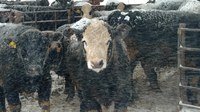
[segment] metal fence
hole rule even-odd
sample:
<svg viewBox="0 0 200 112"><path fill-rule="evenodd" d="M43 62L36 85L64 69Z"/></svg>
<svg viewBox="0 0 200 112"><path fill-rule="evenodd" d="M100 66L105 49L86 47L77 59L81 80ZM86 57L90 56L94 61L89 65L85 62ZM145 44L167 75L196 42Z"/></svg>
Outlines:
<svg viewBox="0 0 200 112"><path fill-rule="evenodd" d="M78 20L82 17L80 13L79 14L75 14L74 10L68 9L64 10L56 10L40 11L31 11L23 12L25 16L26 15L31 15L33 16L31 20L27 20L26 17L24 19L22 23L28 25L36 26L37 25L44 23L48 24L51 23L51 28L52 26L51 30L55 30L56 29L60 26L64 24L70 24ZM47 13L53 16L54 17L47 17L47 19L42 18L42 20L39 16L43 14L47 14ZM60 14L63 13L62 15ZM62 16L64 17L59 17Z"/></svg>
<svg viewBox="0 0 200 112"><path fill-rule="evenodd" d="M181 110L184 108L194 109L198 111L200 111L200 106L198 104L190 103L187 101L189 100L188 97L189 94L187 94L188 90L195 96L192 97L197 98L196 100L198 101L197 95L200 93L200 88L198 86L188 85L188 80L186 74L186 70L194 71L195 72L199 72L200 74L200 68L192 67L187 66L185 62L186 62L185 52L187 51L196 52L200 52L200 48L198 48L186 47L186 40L185 42L187 35L186 37L186 32L200 32L200 29L188 28L186 28L186 24L182 23L180 23L178 30L178 66L180 78L180 84L179 82L180 92L180 99L179 106L180 112L182 112ZM199 83L199 78L200 76L196 77L192 77L191 80L192 81L198 85L197 83ZM200 37L196 37L196 38L200 38Z"/></svg>

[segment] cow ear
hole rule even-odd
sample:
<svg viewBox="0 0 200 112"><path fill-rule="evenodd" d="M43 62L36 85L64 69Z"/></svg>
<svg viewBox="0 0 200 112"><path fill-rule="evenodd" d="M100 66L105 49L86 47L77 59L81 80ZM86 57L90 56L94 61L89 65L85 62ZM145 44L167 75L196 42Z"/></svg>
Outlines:
<svg viewBox="0 0 200 112"><path fill-rule="evenodd" d="M53 36L53 41L58 41L62 39L63 38L63 34L59 32L55 32Z"/></svg>
<svg viewBox="0 0 200 112"><path fill-rule="evenodd" d="M53 37L54 33L53 31L41 31L42 35L50 41L53 41Z"/></svg>
<svg viewBox="0 0 200 112"><path fill-rule="evenodd" d="M123 39L127 37L129 33L129 32L131 29L131 27L126 24L121 24L116 27L117 34L118 32Z"/></svg>
<svg viewBox="0 0 200 112"><path fill-rule="evenodd" d="M63 35L67 37L70 37L73 33L74 31L69 27L68 27L63 31Z"/></svg>
<svg viewBox="0 0 200 112"><path fill-rule="evenodd" d="M76 37L78 40L79 41L81 41L83 37L84 36L80 33L75 33Z"/></svg>
<svg viewBox="0 0 200 112"><path fill-rule="evenodd" d="M7 44L9 48L16 48L17 46L16 41L12 40L14 39L7 38L6 40L5 38L5 43Z"/></svg>
<svg viewBox="0 0 200 112"><path fill-rule="evenodd" d="M108 31L111 35L112 33L114 29L114 28L105 22L104 25L108 30Z"/></svg>

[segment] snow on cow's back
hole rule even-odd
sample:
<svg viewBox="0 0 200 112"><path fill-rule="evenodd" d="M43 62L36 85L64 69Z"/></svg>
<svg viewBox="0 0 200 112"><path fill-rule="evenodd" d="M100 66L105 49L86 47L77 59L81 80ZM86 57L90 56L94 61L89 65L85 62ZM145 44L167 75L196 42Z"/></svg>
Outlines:
<svg viewBox="0 0 200 112"><path fill-rule="evenodd" d="M200 8L199 10L200 5L200 1L194 0L186 0L186 1L182 3L178 10L181 11L189 12L196 13L200 13Z"/></svg>

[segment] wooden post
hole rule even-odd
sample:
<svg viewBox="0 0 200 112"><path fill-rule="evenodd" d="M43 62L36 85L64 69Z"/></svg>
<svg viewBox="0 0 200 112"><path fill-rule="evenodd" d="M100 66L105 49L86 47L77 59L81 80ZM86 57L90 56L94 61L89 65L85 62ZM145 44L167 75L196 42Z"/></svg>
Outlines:
<svg viewBox="0 0 200 112"><path fill-rule="evenodd" d="M180 94L180 101L182 102L186 100L184 96L185 96L184 93L186 93L186 89L181 87L183 83L185 78L185 74L184 69L181 68L182 65L185 65L184 60L185 59L184 50L180 48L185 47L185 30L181 29L186 27L186 24L182 23L179 24L178 33L177 31L178 35L178 39L177 43L178 41L177 50L177 61L178 59L177 65L178 69L178 73L180 77L179 82L179 84L180 88L179 86Z"/></svg>
<svg viewBox="0 0 200 112"><path fill-rule="evenodd" d="M117 5L117 9L121 10L119 11L124 11L125 7L125 4L122 2L121 2Z"/></svg>
<svg viewBox="0 0 200 112"><path fill-rule="evenodd" d="M54 13L54 23L55 21L54 26L54 30L58 29L57 28L57 20L56 22L57 18L57 14L56 11L52 13Z"/></svg>
<svg viewBox="0 0 200 112"><path fill-rule="evenodd" d="M93 5L100 5L100 2L104 1L102 0L89 0L89 3Z"/></svg>
<svg viewBox="0 0 200 112"><path fill-rule="evenodd" d="M184 47L185 47L185 30L181 29L186 27L186 24L182 23L179 24L178 33L178 44L177 49L178 47L177 51L178 49L178 68L181 68L179 67L185 65L185 54L183 49L181 48ZM180 69L180 76L183 76L181 75L185 73L183 71L185 70ZM184 78L185 77L180 77L180 78Z"/></svg>
<svg viewBox="0 0 200 112"><path fill-rule="evenodd" d="M69 25L71 22L71 9L67 9L67 15L68 13L67 21Z"/></svg>

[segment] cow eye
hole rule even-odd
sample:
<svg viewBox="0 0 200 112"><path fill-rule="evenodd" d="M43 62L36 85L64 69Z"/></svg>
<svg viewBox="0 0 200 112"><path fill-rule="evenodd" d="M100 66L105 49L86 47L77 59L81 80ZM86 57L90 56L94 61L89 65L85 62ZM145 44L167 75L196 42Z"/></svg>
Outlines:
<svg viewBox="0 0 200 112"><path fill-rule="evenodd" d="M87 45L86 41L82 41L83 45L86 46L87 46Z"/></svg>
<svg viewBox="0 0 200 112"><path fill-rule="evenodd" d="M49 44L48 47L51 48L51 44Z"/></svg>
<svg viewBox="0 0 200 112"><path fill-rule="evenodd" d="M106 44L107 45L111 45L109 44L113 41L109 40L108 41Z"/></svg>
<svg viewBox="0 0 200 112"><path fill-rule="evenodd" d="M61 44L57 43L58 48L61 48Z"/></svg>

